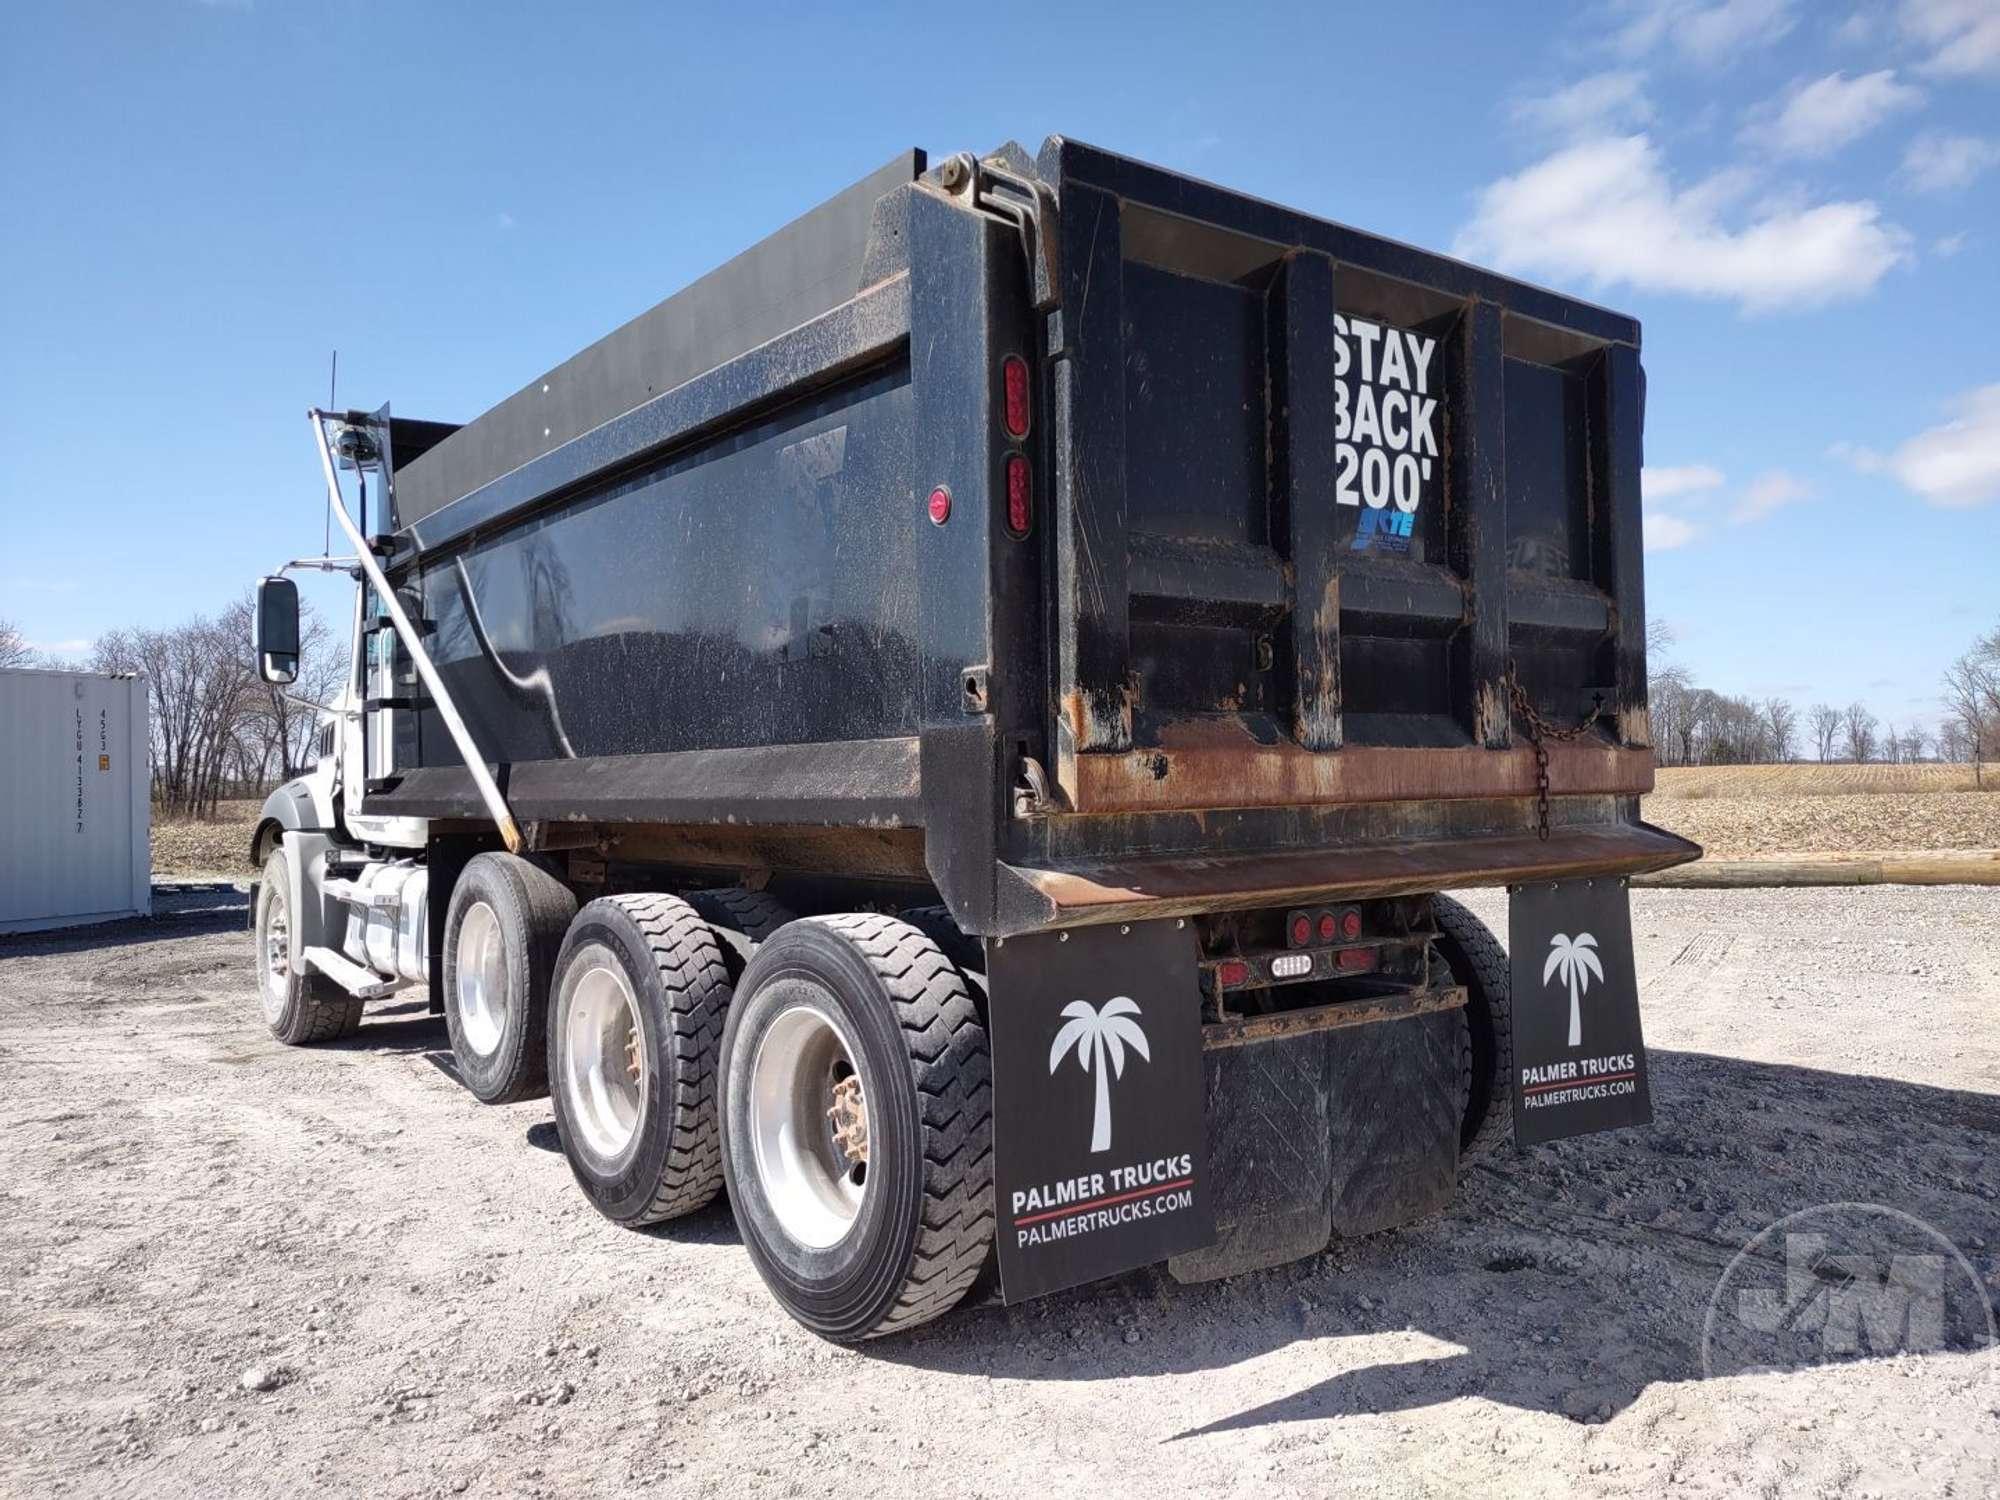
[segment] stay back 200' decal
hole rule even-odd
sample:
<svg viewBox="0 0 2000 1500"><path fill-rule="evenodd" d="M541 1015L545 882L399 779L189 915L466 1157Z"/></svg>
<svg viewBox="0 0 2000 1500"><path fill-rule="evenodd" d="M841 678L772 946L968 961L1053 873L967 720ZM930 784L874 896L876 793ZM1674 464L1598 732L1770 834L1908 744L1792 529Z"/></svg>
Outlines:
<svg viewBox="0 0 2000 1500"><path fill-rule="evenodd" d="M1215 1232L1208 1197L1199 993L1193 933L1168 921L1013 937L989 953L989 1030L994 1064L997 1215L1003 1297L1010 1302L1118 1273L1213 1243Z"/></svg>
<svg viewBox="0 0 2000 1500"><path fill-rule="evenodd" d="M1359 511L1349 544L1352 550L1410 554L1419 513L1437 508L1442 494L1442 383L1437 338L1349 315L1335 316L1335 501Z"/></svg>

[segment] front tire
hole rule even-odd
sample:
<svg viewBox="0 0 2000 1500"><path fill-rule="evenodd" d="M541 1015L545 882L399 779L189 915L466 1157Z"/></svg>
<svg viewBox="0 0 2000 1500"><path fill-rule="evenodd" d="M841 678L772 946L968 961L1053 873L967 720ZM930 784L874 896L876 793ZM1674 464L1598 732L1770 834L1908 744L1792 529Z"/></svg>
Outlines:
<svg viewBox="0 0 2000 1500"><path fill-rule="evenodd" d="M596 899L580 911L563 941L547 1023L556 1128L572 1172L595 1208L621 1226L636 1227L686 1215L713 1201L722 1188L716 1113L716 1061L731 988L723 951L709 925L685 900L667 894L633 894Z"/></svg>
<svg viewBox="0 0 2000 1500"><path fill-rule="evenodd" d="M505 1105L547 1093L546 1018L554 960L576 907L575 896L548 871L527 859L490 851L469 860L454 887L447 914L443 958L444 1009L458 1075L469 1091L484 1103Z"/></svg>
<svg viewBox="0 0 2000 1500"><path fill-rule="evenodd" d="M364 1001L350 996L326 976L306 973L299 968L297 947L292 940L290 855L282 848L273 852L265 863L257 897L256 942L260 999L265 1019L274 1037L286 1045L310 1045L352 1035L360 1026Z"/></svg>
<svg viewBox="0 0 2000 1500"><path fill-rule="evenodd" d="M722 1165L736 1222L766 1287L797 1321L830 1340L850 1342L900 1331L940 1315L962 1300L981 1270L994 1236L990 1067L986 1033L959 968L918 928L889 916L854 914L801 920L765 941L742 977L722 1039Z"/></svg>

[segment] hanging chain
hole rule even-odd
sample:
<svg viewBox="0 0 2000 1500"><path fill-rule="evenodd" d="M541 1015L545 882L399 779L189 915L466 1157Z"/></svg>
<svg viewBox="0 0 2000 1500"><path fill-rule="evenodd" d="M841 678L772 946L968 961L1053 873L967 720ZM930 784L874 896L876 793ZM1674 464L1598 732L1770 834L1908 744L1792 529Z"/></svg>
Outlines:
<svg viewBox="0 0 2000 1500"><path fill-rule="evenodd" d="M1519 680L1515 663L1510 657L1506 668L1505 683L1513 710L1525 725L1535 753L1538 839L1546 842L1550 837L1550 783L1547 741L1566 742L1578 739L1590 730L1605 710L1601 698L1582 721L1573 727L1561 728L1549 723L1532 704Z"/></svg>

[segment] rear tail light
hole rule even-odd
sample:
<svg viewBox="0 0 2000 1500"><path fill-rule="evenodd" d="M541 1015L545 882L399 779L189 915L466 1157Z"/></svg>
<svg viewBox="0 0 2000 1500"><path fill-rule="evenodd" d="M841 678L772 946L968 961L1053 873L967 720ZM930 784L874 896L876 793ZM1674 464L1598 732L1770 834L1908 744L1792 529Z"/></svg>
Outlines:
<svg viewBox="0 0 2000 1500"><path fill-rule="evenodd" d="M1025 361L1019 357L1009 355L1003 362L1003 421L1007 434L1016 440L1024 439L1030 430L1031 410L1028 371Z"/></svg>
<svg viewBox="0 0 2000 1500"><path fill-rule="evenodd" d="M1317 919L1317 932L1319 940L1323 943L1331 943L1338 934L1338 926L1336 916L1330 912L1321 912Z"/></svg>
<svg viewBox="0 0 2000 1500"><path fill-rule="evenodd" d="M1339 913L1339 935L1343 940L1352 941L1361 935L1363 923L1360 909L1350 906Z"/></svg>
<svg viewBox="0 0 2000 1500"><path fill-rule="evenodd" d="M1218 963L1214 971L1218 986L1224 988L1239 987L1247 983L1250 973L1248 964L1242 960L1232 959Z"/></svg>
<svg viewBox="0 0 2000 1500"><path fill-rule="evenodd" d="M1017 539L1025 537L1031 528L1032 520L1031 478L1028 461L1025 456L1017 453L1009 456L1006 463L1006 519L1009 532Z"/></svg>
<svg viewBox="0 0 2000 1500"><path fill-rule="evenodd" d="M1371 971L1379 967L1380 957L1379 950L1372 948L1346 948L1338 951L1335 956L1336 966L1342 973L1354 973Z"/></svg>
<svg viewBox="0 0 2000 1500"><path fill-rule="evenodd" d="M1288 941L1293 948L1309 947L1313 939L1314 928L1312 920L1306 912L1296 911L1289 915L1287 923Z"/></svg>

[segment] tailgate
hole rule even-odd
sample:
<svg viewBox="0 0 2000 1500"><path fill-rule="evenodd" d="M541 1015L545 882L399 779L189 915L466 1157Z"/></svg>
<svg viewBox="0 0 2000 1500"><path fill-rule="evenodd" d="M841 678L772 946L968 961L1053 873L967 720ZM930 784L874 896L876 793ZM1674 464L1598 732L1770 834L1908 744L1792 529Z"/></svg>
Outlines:
<svg viewBox="0 0 2000 1500"><path fill-rule="evenodd" d="M1077 145L1052 141L1039 169L1059 189L1061 305L1051 332L1056 437L1055 640L1057 779L1079 812L1530 794L1536 785L1532 746L1509 706L1509 662L1534 709L1556 726L1602 711L1597 727L1553 757L1550 790L1599 793L1648 789L1639 479L1643 389L1634 321L1448 260Z"/></svg>

